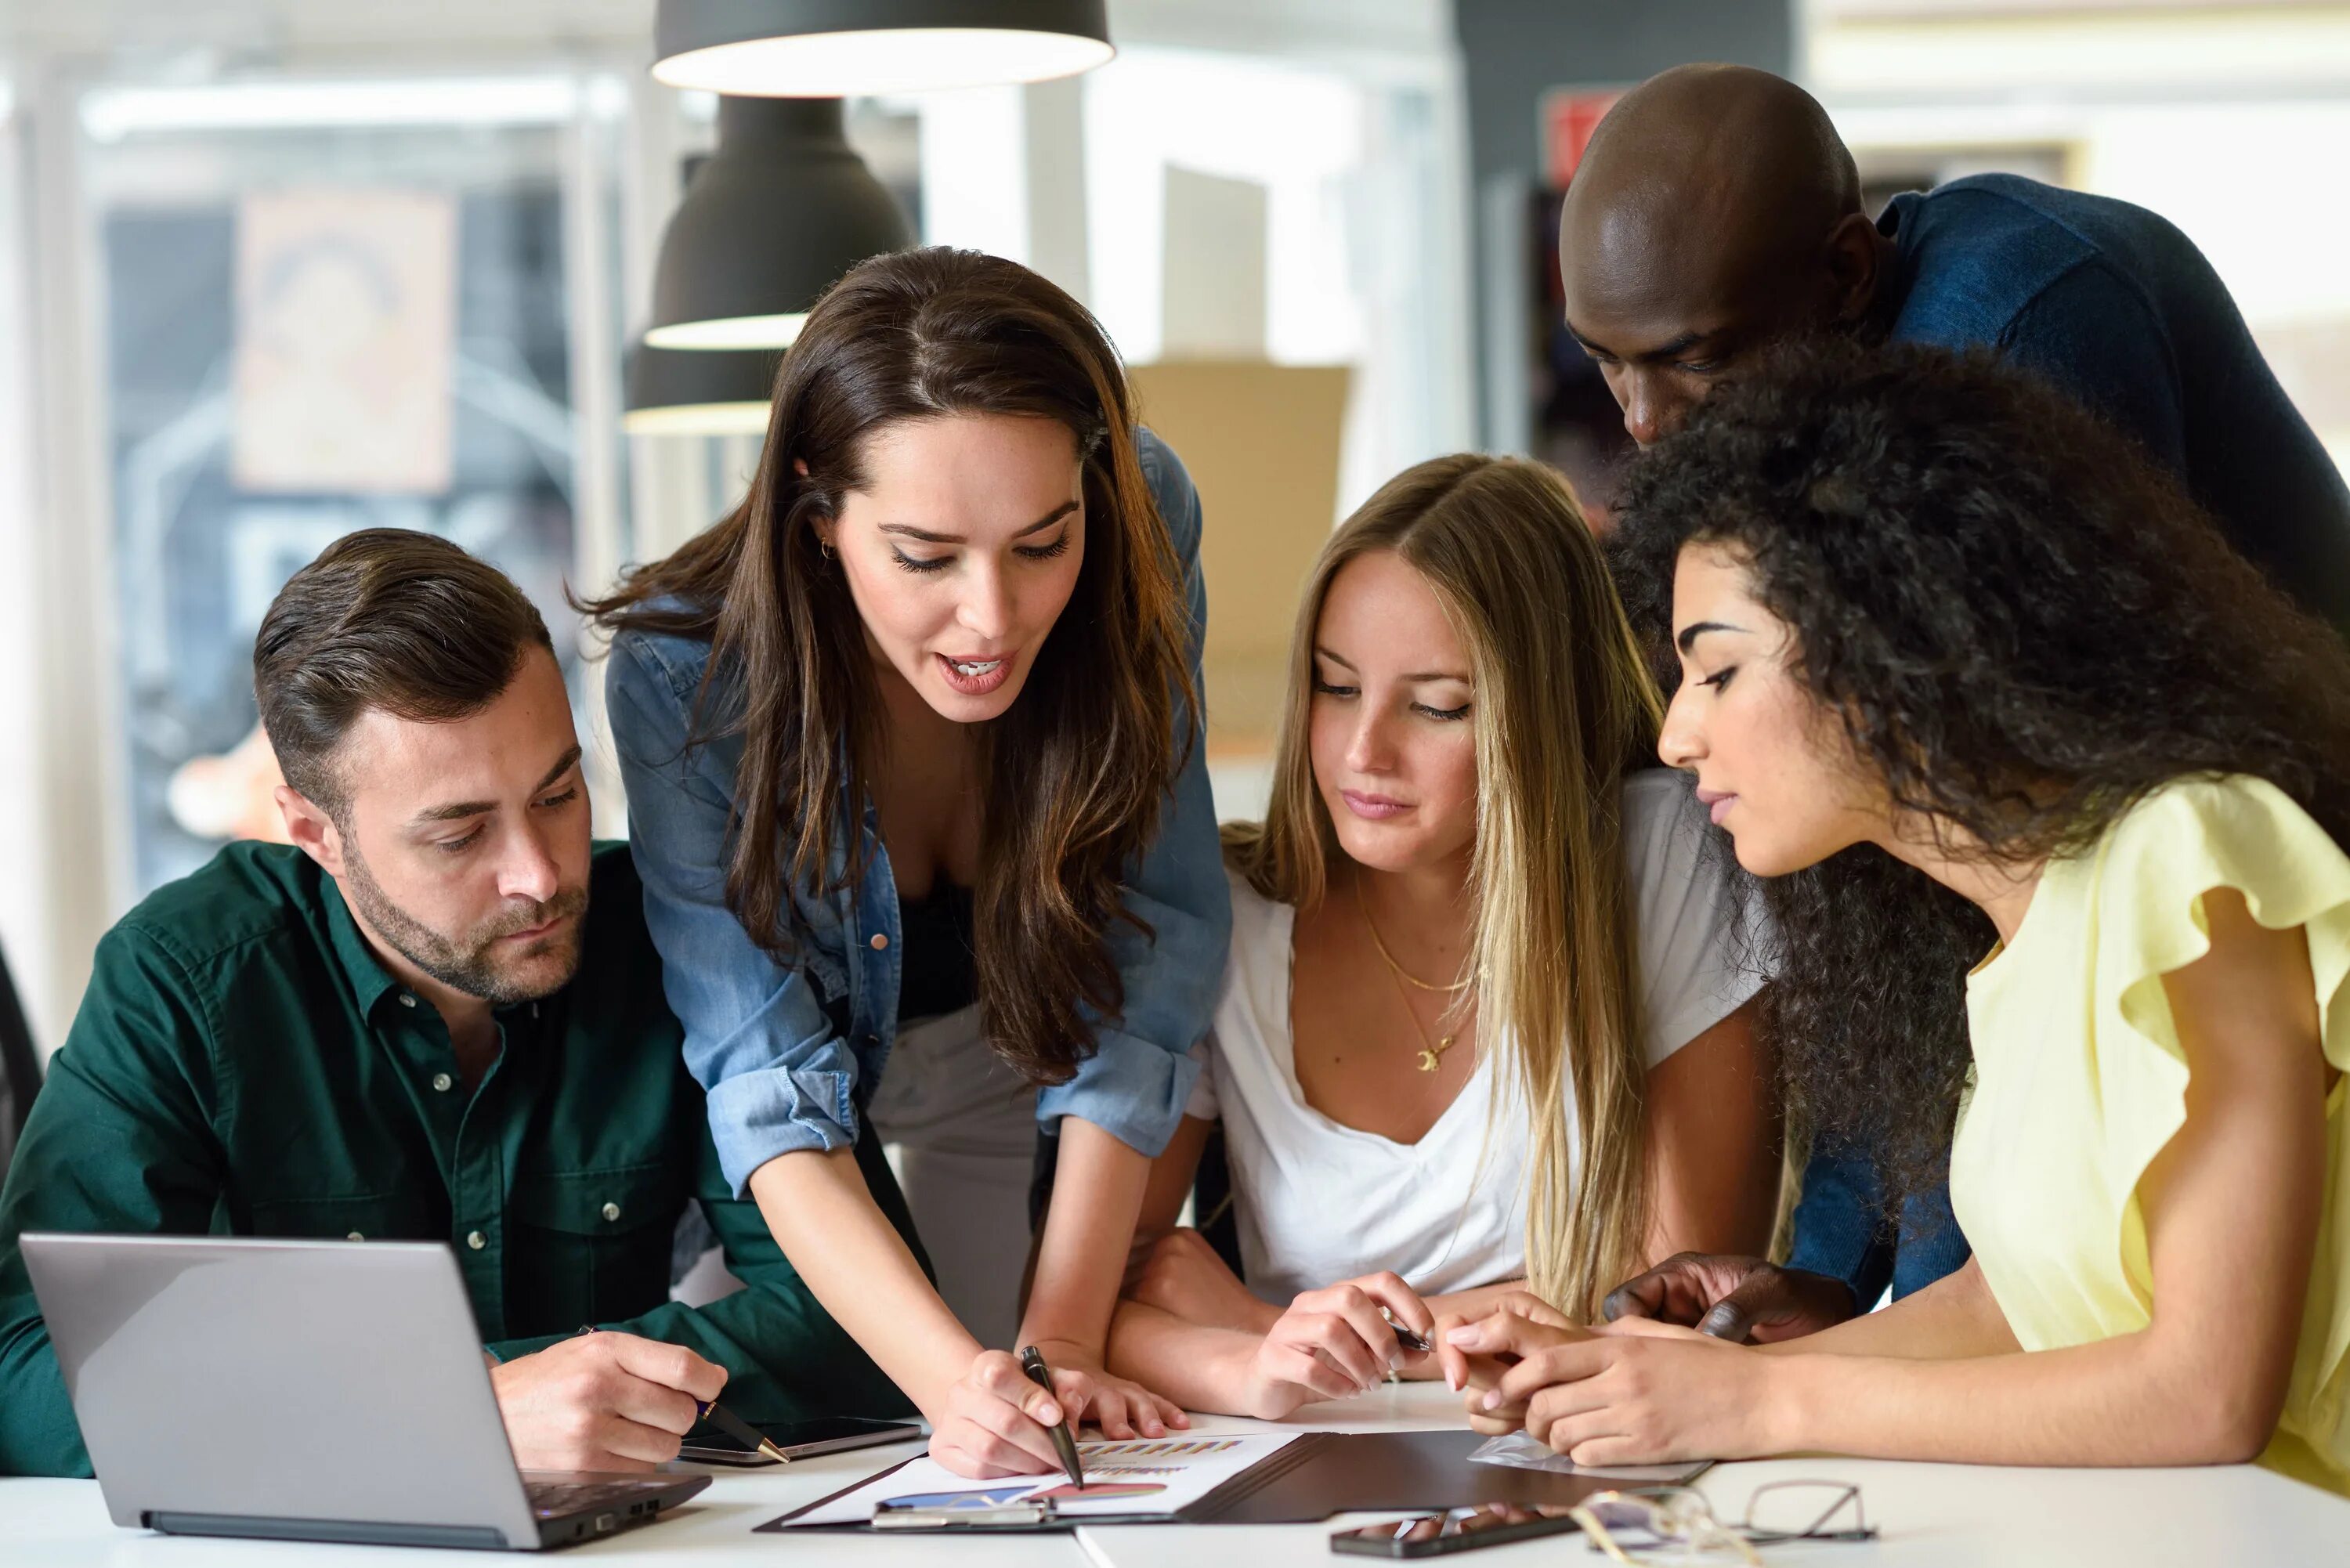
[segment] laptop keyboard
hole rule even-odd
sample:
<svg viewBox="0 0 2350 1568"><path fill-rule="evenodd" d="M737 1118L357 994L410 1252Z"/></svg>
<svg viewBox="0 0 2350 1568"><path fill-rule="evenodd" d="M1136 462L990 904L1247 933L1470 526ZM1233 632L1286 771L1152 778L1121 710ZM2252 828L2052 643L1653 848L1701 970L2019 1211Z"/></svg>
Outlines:
<svg viewBox="0 0 2350 1568"><path fill-rule="evenodd" d="M527 1482L526 1494L537 1518L551 1519L596 1511L601 1507L640 1498L659 1483L650 1480L586 1483Z"/></svg>

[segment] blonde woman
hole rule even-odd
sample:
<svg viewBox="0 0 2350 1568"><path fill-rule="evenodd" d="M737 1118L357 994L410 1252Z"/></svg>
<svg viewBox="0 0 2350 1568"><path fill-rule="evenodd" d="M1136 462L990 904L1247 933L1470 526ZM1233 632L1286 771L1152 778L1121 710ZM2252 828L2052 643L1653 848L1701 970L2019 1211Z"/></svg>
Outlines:
<svg viewBox="0 0 2350 1568"><path fill-rule="evenodd" d="M1425 1335L1441 1315L1473 1316L1523 1286L1581 1319L1607 1283L1679 1250L1762 1251L1774 1213L1778 1154L1773 1075L1749 1024L1756 980L1731 953L1728 858L1712 848L1685 779L1650 768L1660 705L1575 498L1555 473L1523 462L1465 455L1427 462L1393 480L1332 536L1301 606L1268 819L1225 831L1234 940L1200 1083L1144 1199L1144 1233L1170 1228L1214 1122L1226 1133L1243 1271L1237 1278L1191 1230L1165 1234L1113 1321L1110 1366L1189 1407L1275 1418L1313 1399L1349 1396L1398 1371L1434 1376L1435 1357L1406 1352L1382 1314Z"/></svg>

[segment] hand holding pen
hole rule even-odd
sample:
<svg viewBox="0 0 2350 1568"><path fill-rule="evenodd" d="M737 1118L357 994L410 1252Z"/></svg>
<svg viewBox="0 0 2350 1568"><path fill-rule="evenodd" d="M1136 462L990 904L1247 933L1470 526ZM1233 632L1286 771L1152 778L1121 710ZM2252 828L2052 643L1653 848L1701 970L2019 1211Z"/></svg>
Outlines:
<svg viewBox="0 0 2350 1568"><path fill-rule="evenodd" d="M677 1456L682 1438L726 1384L727 1370L684 1347L613 1330L577 1335L492 1366L489 1375L516 1463L524 1469L643 1473Z"/></svg>
<svg viewBox="0 0 2350 1568"><path fill-rule="evenodd" d="M1246 1414L1263 1419L1282 1419L1307 1402L1352 1397L1377 1387L1392 1374L1420 1362L1431 1347L1435 1319L1427 1303L1397 1274L1382 1272L1298 1294L1260 1341L1245 1377Z"/></svg>
<svg viewBox="0 0 2350 1568"><path fill-rule="evenodd" d="M1051 1428L1053 1441L1061 1463L1073 1487L1082 1490L1085 1485L1082 1465L1075 1437L1076 1419L1071 1414L1061 1423ZM1052 1373L1036 1346L1029 1345L1018 1354L1023 1373L1050 1395L1054 1388Z"/></svg>
<svg viewBox="0 0 2350 1568"><path fill-rule="evenodd" d="M1055 1356L1049 1388L1030 1379L1014 1355L1003 1350L977 1351L962 1377L930 1398L917 1398L933 1428L929 1455L956 1474L982 1480L1050 1472L1063 1468L1051 1429L1081 1419L1097 1427L1107 1438L1158 1438L1189 1426L1189 1417L1177 1407L1134 1384L1108 1375L1087 1359L1084 1348L1043 1342Z"/></svg>

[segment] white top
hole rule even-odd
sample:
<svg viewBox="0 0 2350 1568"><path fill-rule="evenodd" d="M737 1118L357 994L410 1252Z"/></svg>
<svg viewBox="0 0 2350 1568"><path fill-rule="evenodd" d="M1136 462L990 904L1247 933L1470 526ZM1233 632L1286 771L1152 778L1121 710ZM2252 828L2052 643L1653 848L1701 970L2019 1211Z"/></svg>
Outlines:
<svg viewBox="0 0 2350 1568"><path fill-rule="evenodd" d="M1415 1145L1337 1124L1307 1104L1295 1077L1291 1012L1294 912L1230 874L1233 920L1232 950L1210 1037L1195 1052L1204 1065L1187 1114L1223 1121L1244 1276L1255 1294L1282 1304L1301 1292L1382 1269L1394 1270L1422 1293L1442 1293L1523 1276L1526 1116L1494 1116L1495 1064L1481 1059L1461 1094ZM1624 845L1633 897L1646 1058L1652 1067L1753 995L1763 978L1742 965L1730 945L1731 857L1718 840L1710 841L1690 775L1660 769L1638 772L1624 783ZM1566 1110L1571 1137L1575 1123L1571 1087Z"/></svg>

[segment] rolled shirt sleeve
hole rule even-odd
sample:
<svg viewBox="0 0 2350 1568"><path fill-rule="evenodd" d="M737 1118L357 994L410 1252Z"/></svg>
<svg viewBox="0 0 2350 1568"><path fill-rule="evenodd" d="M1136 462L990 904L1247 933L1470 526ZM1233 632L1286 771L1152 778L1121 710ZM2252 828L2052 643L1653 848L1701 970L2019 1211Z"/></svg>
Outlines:
<svg viewBox="0 0 2350 1568"><path fill-rule="evenodd" d="M686 1065L705 1091L712 1129L725 1178L740 1197L758 1167L786 1152L852 1146L857 1137L857 1060L837 1031L804 967L785 963L754 940L724 900L730 814L739 737L688 745L698 674L672 664L656 639L629 631L614 641L607 680L608 706L629 811L633 856L644 884L646 925L661 957L664 992L683 1027Z"/></svg>
<svg viewBox="0 0 2350 1568"><path fill-rule="evenodd" d="M1107 936L1124 989L1123 1014L1115 1023L1098 1023L1096 1051L1069 1083L1039 1092L1038 1119L1051 1128L1066 1115L1089 1122L1151 1158L1162 1151L1183 1115L1199 1066L1191 1048L1207 1033L1229 947L1232 916L1206 767L1204 732L1196 734L1162 815L1159 834L1128 882L1123 906L1150 929L1150 938L1122 921ZM1201 654L1208 608L1200 562L1202 514L1199 495L1179 458L1153 432L1138 431L1139 456L1183 570L1189 614L1188 649L1194 691L1204 696ZM1179 705L1177 722L1189 726L1195 715Z"/></svg>

